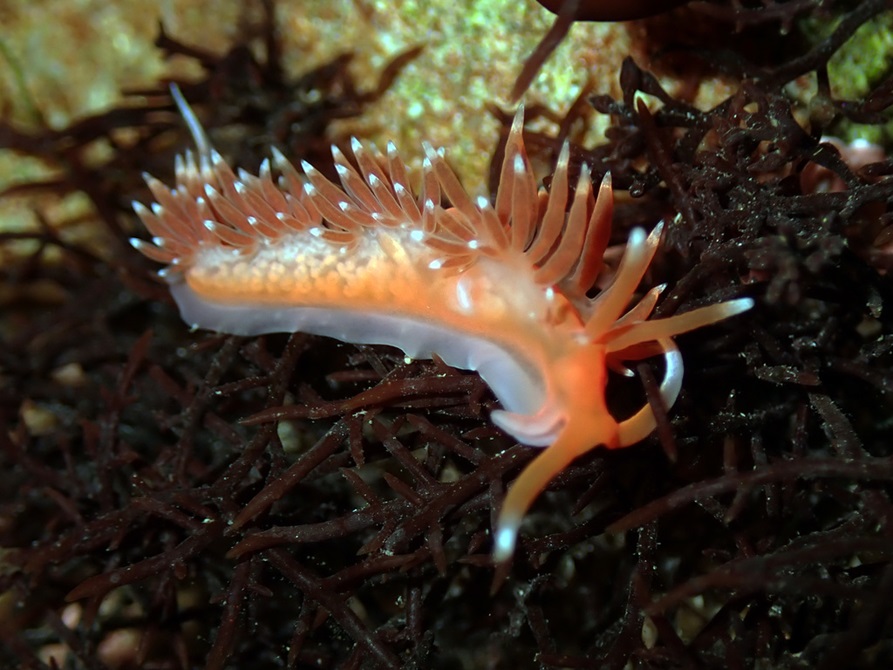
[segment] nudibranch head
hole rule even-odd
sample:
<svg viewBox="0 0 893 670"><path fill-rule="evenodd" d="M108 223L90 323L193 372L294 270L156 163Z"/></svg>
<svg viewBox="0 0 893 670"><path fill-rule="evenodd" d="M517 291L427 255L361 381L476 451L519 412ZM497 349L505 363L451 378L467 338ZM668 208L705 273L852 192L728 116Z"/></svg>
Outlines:
<svg viewBox="0 0 893 670"><path fill-rule="evenodd" d="M571 188L568 145L560 153L549 193L539 188L524 147L522 111L517 113L508 137L498 190L493 200L470 197L440 152L427 146L420 189L414 195L405 166L391 144L383 154L354 140L352 162L337 148L332 149L340 184L331 182L306 162L300 172L274 151L278 181L268 160L257 176L233 171L209 144L195 116L175 88L173 94L196 139L198 156L188 153L176 162L176 185L172 190L149 176L146 181L156 201L150 208L136 203L135 210L153 237L151 242L132 240L137 249L160 264L184 319L192 326L245 335L298 330L351 342L393 345L416 359L437 355L450 365L479 372L505 408L492 413L493 422L522 443L545 448L510 487L498 519L494 543L494 560L505 561L514 551L521 520L534 499L569 462L597 446L622 447L640 441L656 428L650 405L619 421L606 408L605 389L609 370L631 375L626 363L660 354L666 361L660 393L665 408L671 407L680 391L683 367L673 336L738 314L753 305L749 298L728 301L667 318L648 320L663 287L651 288L630 308L630 303L658 247L663 226L631 232L624 256L610 284L593 299L587 296L601 272L612 219L613 197L608 174L595 189L586 165Z"/></svg>

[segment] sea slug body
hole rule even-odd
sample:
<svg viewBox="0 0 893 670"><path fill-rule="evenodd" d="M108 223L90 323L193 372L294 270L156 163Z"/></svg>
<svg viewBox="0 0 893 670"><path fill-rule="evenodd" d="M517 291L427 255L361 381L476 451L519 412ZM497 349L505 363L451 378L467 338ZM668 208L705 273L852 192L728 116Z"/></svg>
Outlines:
<svg viewBox="0 0 893 670"><path fill-rule="evenodd" d="M150 208L135 202L135 210L153 237L151 242L132 240L138 251L167 266L162 272L186 322L195 327L241 335L302 331L356 343L393 345L415 359L437 355L450 365L479 372L505 408L491 413L495 424L524 444L545 448L510 487L494 532L494 561L505 561L513 554L521 520L537 495L572 460L599 445L614 449L643 440L656 426L650 405L619 422L607 411L605 397L608 369L630 375L626 362L663 354L666 370L659 390L665 407L671 407L681 388L683 365L672 336L742 313L753 305L751 298L733 300L662 319L648 320L663 287L652 288L630 309L629 304L658 246L662 223L649 234L634 228L613 281L593 299L587 296L602 268L602 257L609 238L613 199L609 175L595 191L586 165L573 186L568 182L569 147L562 148L548 194L538 187L522 142L522 111L516 115L507 141L500 182L494 201L470 198L440 152L427 146L419 195L412 193L405 167L392 144L384 154L355 140L352 145L354 162L333 148L340 184L333 183L306 162L300 173L275 151L276 182L268 160L256 176L234 172L210 146L192 111L175 88L172 92L195 137L199 153L178 157L174 189L146 176L156 202Z"/></svg>

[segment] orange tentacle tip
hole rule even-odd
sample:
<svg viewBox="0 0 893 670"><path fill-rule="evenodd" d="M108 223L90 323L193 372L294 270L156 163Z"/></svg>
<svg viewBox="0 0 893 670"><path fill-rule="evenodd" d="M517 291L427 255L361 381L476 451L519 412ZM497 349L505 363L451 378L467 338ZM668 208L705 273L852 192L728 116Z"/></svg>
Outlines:
<svg viewBox="0 0 893 670"><path fill-rule="evenodd" d="M659 396L670 409L682 387L683 361L672 337L739 314L754 305L750 298L739 298L663 319L649 319L661 288L654 288L637 302L632 299L659 245L663 223L648 232L634 228L612 282L594 298L587 297L598 277L610 231L613 196L608 175L596 189L586 166L574 186L569 183L568 148L561 151L548 195L538 186L522 138L523 110L518 110L508 138L499 186L493 200L469 196L439 150L428 149L418 194L409 185L406 168L392 144L385 154L354 140L352 162L335 149L336 184L305 163L299 171L277 152L272 156L278 179L266 161L257 176L233 171L210 146L198 121L176 88L172 92L195 138L198 151L178 158L174 189L148 177L155 204L133 206L151 235L151 241L134 240L135 249L166 266L162 272L184 319L190 326L239 335L302 331L356 343L394 345L415 359L436 356L454 367L478 371L504 407L491 415L495 424L523 444L544 449L511 486L500 511L494 535L494 560L502 563L513 555L521 522L532 502L556 475L578 456L600 445L615 449L640 441L656 428L650 405L619 422L607 409L605 391L609 369L627 371L626 362L658 353L666 360ZM453 206L441 206L443 193Z"/></svg>

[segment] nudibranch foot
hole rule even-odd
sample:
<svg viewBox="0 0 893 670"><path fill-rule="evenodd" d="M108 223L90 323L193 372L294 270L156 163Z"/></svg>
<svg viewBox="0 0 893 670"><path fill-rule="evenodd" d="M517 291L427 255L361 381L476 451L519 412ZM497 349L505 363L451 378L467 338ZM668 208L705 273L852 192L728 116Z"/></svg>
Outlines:
<svg viewBox="0 0 893 670"><path fill-rule="evenodd" d="M673 336L726 319L753 306L748 297L649 321L663 287L654 287L629 307L659 245L663 223L650 232L634 228L613 281L593 299L588 297L602 271L614 203L610 176L605 174L595 189L591 166L583 166L573 187L569 178L569 145L562 147L549 191L540 188L523 143L523 109L516 114L507 139L498 189L492 199L469 196L441 151L427 146L419 189L412 189L407 170L391 143L384 153L353 139L350 156L333 147L337 184L304 161L299 171L276 150L255 175L233 170L213 148L193 111L175 87L171 91L195 139L197 150L177 159L174 189L147 175L146 180L155 202L149 207L136 203L133 208L151 235L151 241L132 240L137 251L166 266L162 272L184 319L190 326L243 335L300 330L356 343L392 345L414 358L439 357L449 365L478 372L504 407L492 416L498 426L524 444L545 447L509 488L495 531L494 560L505 561L513 554L521 521L537 495L575 458L595 447L619 448L640 441L656 428L650 405L620 422L608 412L605 396L608 370L631 375L627 363L662 354L666 365L659 396L666 410L672 406L681 389L683 364Z"/></svg>

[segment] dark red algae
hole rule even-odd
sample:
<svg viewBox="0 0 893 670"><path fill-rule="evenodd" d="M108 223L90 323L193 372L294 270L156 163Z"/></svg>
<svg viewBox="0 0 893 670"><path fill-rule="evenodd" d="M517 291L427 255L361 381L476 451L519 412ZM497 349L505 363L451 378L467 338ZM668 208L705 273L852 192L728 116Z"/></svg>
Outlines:
<svg viewBox="0 0 893 670"><path fill-rule="evenodd" d="M566 10L568 6L573 6L573 16L575 20L590 21L624 21L643 18L666 12L686 2L688 0L537 0L537 2L556 15Z"/></svg>

